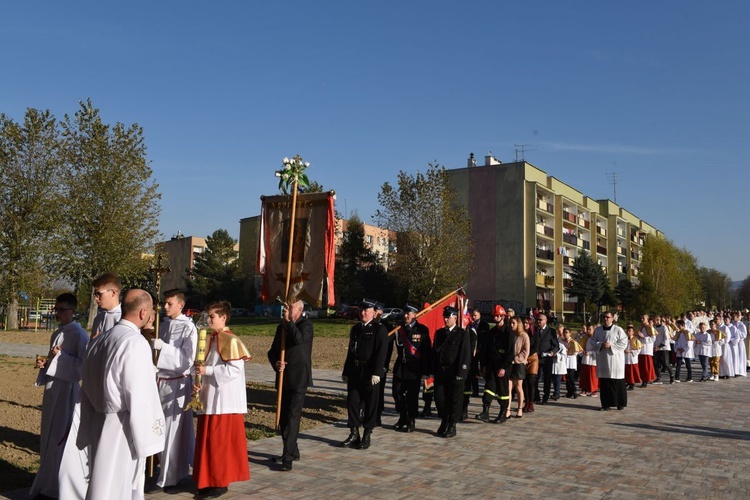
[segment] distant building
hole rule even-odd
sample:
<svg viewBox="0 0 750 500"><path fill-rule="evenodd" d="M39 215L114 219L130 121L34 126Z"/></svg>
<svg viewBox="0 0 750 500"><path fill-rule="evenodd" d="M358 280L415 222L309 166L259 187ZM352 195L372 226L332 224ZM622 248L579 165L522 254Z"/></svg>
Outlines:
<svg viewBox="0 0 750 500"><path fill-rule="evenodd" d="M595 200L525 161L503 163L491 156L485 158L484 166L477 166L472 154L466 168L447 170L450 180L457 192L459 202L467 207L472 223L472 237L474 244L474 267L469 279L468 288L469 297L486 313L494 302L512 303L556 313L571 313L576 310L577 298L568 296L564 291L571 283L570 269L579 253L586 251L604 268L613 288L621 280L626 278L637 284L644 243L647 235L662 234L652 226L610 200Z"/></svg>
<svg viewBox="0 0 750 500"><path fill-rule="evenodd" d="M184 290L186 287L186 280L191 274L195 264L196 257L205 251L207 247L205 238L193 236L184 236L179 232L169 240L164 242L157 243L156 248L157 252L169 255L166 264L171 271L163 275L161 282L161 290L165 291L177 288ZM235 251L239 251L239 244L235 244Z"/></svg>
<svg viewBox="0 0 750 500"><path fill-rule="evenodd" d="M362 223L365 235L365 244L371 250L381 259L383 266L387 269L391 261L391 255L396 252L396 233L382 228L364 223ZM337 256L344 237L347 232L348 221L343 219L336 219L335 238L335 251Z"/></svg>

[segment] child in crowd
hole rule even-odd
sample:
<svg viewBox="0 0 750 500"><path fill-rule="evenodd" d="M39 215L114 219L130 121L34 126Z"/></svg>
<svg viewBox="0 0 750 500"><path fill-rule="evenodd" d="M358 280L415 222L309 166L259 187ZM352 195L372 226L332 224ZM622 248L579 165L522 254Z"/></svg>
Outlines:
<svg viewBox="0 0 750 500"><path fill-rule="evenodd" d="M634 326L630 323L625 330L628 337L628 346L625 350L625 379L627 390L634 390L635 384L641 384L642 380L640 376L640 371L638 363L640 353L643 346L642 342L635 336Z"/></svg>
<svg viewBox="0 0 750 500"><path fill-rule="evenodd" d="M205 408L198 414L193 476L201 498L215 498L226 492L229 483L248 480L250 476L248 462L244 418L247 408L244 362L252 358L243 343L226 326L232 307L226 300L209 304L206 308L209 326L212 331L206 352L205 364L195 367L195 374L203 376L201 385L194 385L194 391L200 391L200 398Z"/></svg>

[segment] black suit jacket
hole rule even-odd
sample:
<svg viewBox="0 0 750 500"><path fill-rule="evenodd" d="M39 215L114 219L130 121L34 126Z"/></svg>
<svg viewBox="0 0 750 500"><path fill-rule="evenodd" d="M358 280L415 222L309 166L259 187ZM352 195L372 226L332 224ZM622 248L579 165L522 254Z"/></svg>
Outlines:
<svg viewBox="0 0 750 500"><path fill-rule="evenodd" d="M280 360L281 348L281 336L285 335L285 359L286 365L284 373L284 388L302 390L313 384L311 359L313 338L313 323L305 317L300 317L295 323L282 322L277 328L273 342L268 354L269 361L276 372L276 362Z"/></svg>
<svg viewBox="0 0 750 500"><path fill-rule="evenodd" d="M559 350L559 342L556 335L556 332L547 325L545 327L537 331L538 344L537 345L537 352L541 358L542 353L548 352L555 356Z"/></svg>

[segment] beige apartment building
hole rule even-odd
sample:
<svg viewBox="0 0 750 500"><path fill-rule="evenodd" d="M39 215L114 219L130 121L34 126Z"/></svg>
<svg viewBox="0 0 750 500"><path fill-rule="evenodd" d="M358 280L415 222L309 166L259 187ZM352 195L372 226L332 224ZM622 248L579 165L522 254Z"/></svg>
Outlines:
<svg viewBox="0 0 750 500"><path fill-rule="evenodd" d="M166 264L170 271L163 275L161 282L161 290L165 291L177 288L185 290L186 284L186 279L190 274L195 264L195 258L207 249L206 238L191 236L184 236L179 232L169 240L164 242L157 243L156 247L157 253L167 254L168 258ZM239 244L235 244L235 251L239 251Z"/></svg>
<svg viewBox="0 0 750 500"><path fill-rule="evenodd" d="M468 283L468 294L475 306L488 313L495 302L522 309L537 308L559 315L574 313L577 308L577 299L566 294L565 289L571 282L570 269L578 255L584 251L589 252L607 274L613 287L621 280L626 278L637 284L645 239L650 235L661 234L658 230L627 210L608 200L595 200L525 161L503 163L488 155L483 166L477 166L471 155L466 168L448 170L451 181L458 194L459 202L467 206L472 223L472 235L474 243L474 267Z"/></svg>

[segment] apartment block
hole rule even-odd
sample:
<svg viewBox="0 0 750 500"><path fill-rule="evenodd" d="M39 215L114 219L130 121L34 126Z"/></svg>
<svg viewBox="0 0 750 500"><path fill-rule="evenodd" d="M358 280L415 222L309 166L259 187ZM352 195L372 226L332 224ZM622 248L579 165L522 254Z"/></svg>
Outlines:
<svg viewBox="0 0 750 500"><path fill-rule="evenodd" d="M575 312L578 298L569 296L564 292L571 282L570 269L582 251L588 252L606 272L613 287L625 277L637 284L645 239L650 235L661 234L658 230L610 200L596 200L524 160L505 164L490 155L485 157L484 166L477 166L472 154L466 168L447 170L461 204L467 207L472 223L472 236L474 243L474 266L468 285L469 297L484 311L497 302L527 308L536 308L558 314Z"/></svg>
<svg viewBox="0 0 750 500"><path fill-rule="evenodd" d="M168 255L167 267L171 270L162 276L161 285L161 290L165 291L177 288L184 290L186 286L186 279L190 276L195 263L195 258L207 249L206 238L191 236L184 236L179 232L169 240L155 244L157 252ZM235 244L235 251L239 251L239 244Z"/></svg>

